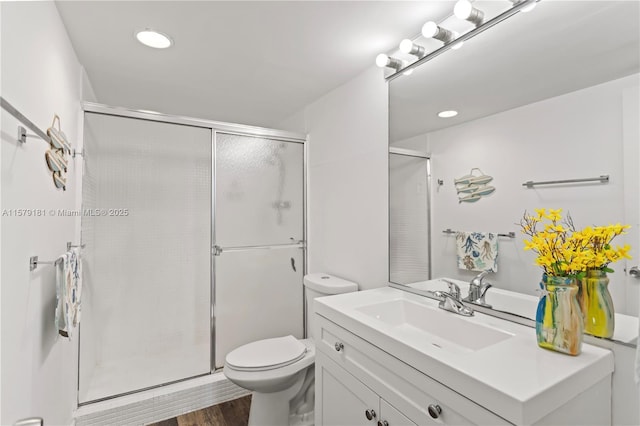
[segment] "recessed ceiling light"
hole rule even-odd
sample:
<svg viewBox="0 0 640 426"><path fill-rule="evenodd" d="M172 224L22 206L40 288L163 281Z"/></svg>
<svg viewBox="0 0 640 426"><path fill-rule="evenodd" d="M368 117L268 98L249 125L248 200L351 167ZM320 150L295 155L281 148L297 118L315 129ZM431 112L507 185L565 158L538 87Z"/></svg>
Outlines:
<svg viewBox="0 0 640 426"><path fill-rule="evenodd" d="M162 49L170 47L173 43L171 39L166 35L151 29L143 29L145 30L138 31L135 35L138 41L143 44L150 47L155 48Z"/></svg>
<svg viewBox="0 0 640 426"><path fill-rule="evenodd" d="M449 110L445 111L442 111L438 113L438 116L442 118L450 118L455 116L458 115L458 112L453 110Z"/></svg>

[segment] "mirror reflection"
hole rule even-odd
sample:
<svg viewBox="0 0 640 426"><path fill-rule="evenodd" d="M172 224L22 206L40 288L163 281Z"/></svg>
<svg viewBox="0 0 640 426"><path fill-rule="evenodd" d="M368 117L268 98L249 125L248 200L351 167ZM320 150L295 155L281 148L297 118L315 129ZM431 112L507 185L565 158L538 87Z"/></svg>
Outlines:
<svg viewBox="0 0 640 426"><path fill-rule="evenodd" d="M639 164L640 3L623 1L542 1L529 13L519 13L466 42L461 49L450 50L389 83L390 110L390 282L421 289L429 279L446 277L468 285L482 269L491 269L483 279L491 284L485 300L535 319L535 306L542 270L534 264L535 254L525 250L519 222L525 211L532 213L539 208L561 209L570 213L577 228L622 222L633 226L627 234L616 239L616 243L632 245L631 260L614 263L609 286L617 313L638 316L638 280L626 272L638 264L640 256L639 217ZM457 232L500 234L483 249L484 265L459 262ZM474 6L497 13L509 7L510 1L474 2ZM522 307L515 307L513 299L503 306L499 300L504 289L522 294ZM427 47L427 52L440 46L437 41L420 38L415 42ZM444 111L457 111L457 115L445 119L437 115ZM524 185L528 182L570 181L556 184ZM412 61L416 58L397 52L399 58Z"/></svg>

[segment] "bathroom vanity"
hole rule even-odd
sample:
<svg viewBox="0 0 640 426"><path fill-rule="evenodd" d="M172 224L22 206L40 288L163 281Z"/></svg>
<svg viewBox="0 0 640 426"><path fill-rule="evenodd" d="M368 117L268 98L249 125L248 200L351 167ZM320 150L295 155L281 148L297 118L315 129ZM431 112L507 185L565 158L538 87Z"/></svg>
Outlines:
<svg viewBox="0 0 640 426"><path fill-rule="evenodd" d="M611 423L611 379L614 362L611 351L585 344L580 355L574 357L538 348L534 329L476 312L473 317L465 317L439 309L437 301L388 287L378 289L316 299L314 305L314 324L316 340L316 425L372 425L385 426L439 424L550 424L603 425Z"/></svg>

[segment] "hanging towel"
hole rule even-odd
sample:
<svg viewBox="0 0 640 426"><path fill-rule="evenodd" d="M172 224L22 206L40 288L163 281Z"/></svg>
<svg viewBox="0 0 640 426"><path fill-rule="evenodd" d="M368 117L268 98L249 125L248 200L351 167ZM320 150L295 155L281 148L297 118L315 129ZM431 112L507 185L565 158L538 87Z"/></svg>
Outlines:
<svg viewBox="0 0 640 426"><path fill-rule="evenodd" d="M68 259L67 252L57 259L54 263L56 274L56 297L57 301L55 313L55 325L58 332L61 335L68 338L70 337L68 331L66 313L66 291L67 287L66 282L66 269L65 264L68 264Z"/></svg>
<svg viewBox="0 0 640 426"><path fill-rule="evenodd" d="M72 328L76 328L79 324L80 320L81 308L82 276L82 265L79 248L73 248L67 253L69 257L69 269L67 273L68 297L69 301L68 316L68 324L70 324Z"/></svg>
<svg viewBox="0 0 640 426"><path fill-rule="evenodd" d="M56 285L57 303L55 317L55 324L59 334L70 339L73 331L78 325L80 320L81 306L80 299L82 287L81 274L81 260L79 254L79 249L74 249L62 255L56 262Z"/></svg>
<svg viewBox="0 0 640 426"><path fill-rule="evenodd" d="M497 272L498 242L498 235L494 233L474 232L456 232L457 259L459 268L464 270Z"/></svg>

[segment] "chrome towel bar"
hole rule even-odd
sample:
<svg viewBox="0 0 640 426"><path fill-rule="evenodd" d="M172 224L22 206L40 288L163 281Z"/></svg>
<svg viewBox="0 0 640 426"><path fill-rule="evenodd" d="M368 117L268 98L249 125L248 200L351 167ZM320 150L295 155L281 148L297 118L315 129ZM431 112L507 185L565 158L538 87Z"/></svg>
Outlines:
<svg viewBox="0 0 640 426"><path fill-rule="evenodd" d="M560 184L573 183L590 182L594 182L609 183L609 175L600 175L602 176L591 178L571 179L563 180L541 181L536 182L532 181L528 181L522 184L522 186L526 186L528 188L539 185L547 185Z"/></svg>
<svg viewBox="0 0 640 426"><path fill-rule="evenodd" d="M514 238L516 237L515 232L511 231L513 232L503 233L498 233L497 235L501 237ZM452 230L449 228L446 229L442 231L442 232L446 234L455 234L459 232L459 231Z"/></svg>

